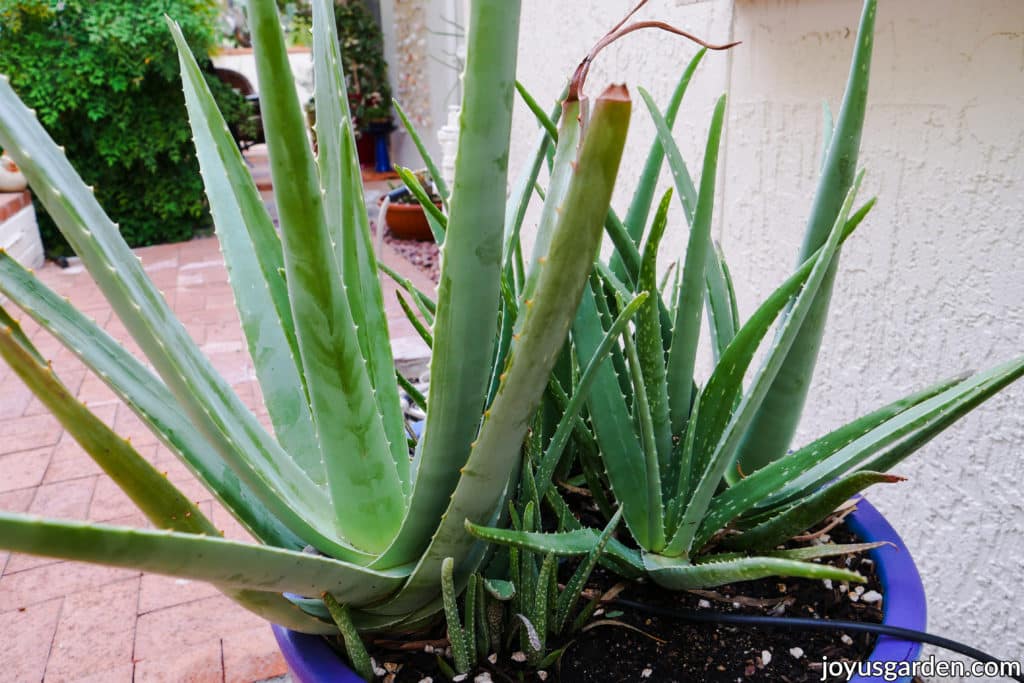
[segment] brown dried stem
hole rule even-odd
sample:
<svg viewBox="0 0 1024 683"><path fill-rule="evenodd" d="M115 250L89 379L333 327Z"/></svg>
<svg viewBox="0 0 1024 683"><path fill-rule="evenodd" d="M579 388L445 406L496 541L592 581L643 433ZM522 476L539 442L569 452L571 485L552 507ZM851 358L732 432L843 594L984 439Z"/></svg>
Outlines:
<svg viewBox="0 0 1024 683"><path fill-rule="evenodd" d="M591 65L601 50L623 37L638 30L649 28L658 29L684 37L710 50L725 50L740 44L741 40L719 45L709 43L698 37L688 32L661 21L637 21L627 25L627 21L650 0L642 0L600 40L594 46L577 67L570 82L566 101L579 101Z"/></svg>

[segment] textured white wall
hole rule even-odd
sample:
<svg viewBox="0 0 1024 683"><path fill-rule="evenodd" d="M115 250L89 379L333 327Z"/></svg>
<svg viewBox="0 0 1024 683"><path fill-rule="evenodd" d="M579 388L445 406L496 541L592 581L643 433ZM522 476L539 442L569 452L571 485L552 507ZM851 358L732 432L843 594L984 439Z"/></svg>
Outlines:
<svg viewBox="0 0 1024 683"><path fill-rule="evenodd" d="M1024 352L1024 4L1019 0L881 0L862 161L868 170L864 197L878 193L879 205L845 250L822 356L798 441L802 442L924 384L966 369L985 367ZM791 269L802 235L819 162L822 99L839 108L860 7L859 0L717 0L692 2L661 0L644 11L718 41L733 37L745 43L727 56L710 53L686 101L675 133L695 175L715 95L727 90L730 96L716 226L736 278L741 311L746 316ZM1024 570L1024 382L1005 391L898 468L911 481L872 492L871 497L901 531L921 570L929 594L930 629L1009 657L1024 653L1024 629L1019 594ZM548 103L589 45L632 4L632 0L525 0L520 78ZM662 104L692 47L676 39L652 34L629 39L600 58L589 79L591 94L612 79L647 87ZM653 132L641 102L636 109L616 205L623 210ZM523 110L515 122L514 168L523 162L534 125ZM678 209L674 209L667 249L677 255L685 238Z"/></svg>

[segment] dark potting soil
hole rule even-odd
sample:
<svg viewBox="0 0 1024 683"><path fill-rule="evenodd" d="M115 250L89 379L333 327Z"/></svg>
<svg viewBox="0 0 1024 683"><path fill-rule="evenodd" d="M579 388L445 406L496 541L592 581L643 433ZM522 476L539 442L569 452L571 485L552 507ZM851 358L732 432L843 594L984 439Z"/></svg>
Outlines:
<svg viewBox="0 0 1024 683"><path fill-rule="evenodd" d="M514 652L506 651L491 656L492 661L481 658L481 667L461 681L558 681L576 683L632 681L651 682L821 681L822 660L865 660L874 647L875 635L834 631L801 631L742 626L688 624L610 604L598 612L584 631L574 634L567 644L549 643L551 650L566 644L565 654L540 677L527 671L524 664L514 661ZM864 554L822 560L857 571L869 579L862 586L792 578L772 578L718 587L708 591L671 593L647 582L628 584L618 597L664 608L747 614L839 619L880 623L882 616L881 587L872 561ZM437 662L446 646L443 622L417 643L404 643L405 650L398 650L399 643L370 644L371 653L387 681L415 683L429 678L435 683L449 680ZM588 587L600 594L612 588L620 579L598 567ZM857 542L857 538L842 525L830 532L832 543Z"/></svg>

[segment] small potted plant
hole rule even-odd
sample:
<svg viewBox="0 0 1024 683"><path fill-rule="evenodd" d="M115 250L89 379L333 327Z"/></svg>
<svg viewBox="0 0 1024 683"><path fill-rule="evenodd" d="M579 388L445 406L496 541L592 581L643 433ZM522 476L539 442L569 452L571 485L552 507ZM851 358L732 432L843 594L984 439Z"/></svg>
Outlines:
<svg viewBox="0 0 1024 683"><path fill-rule="evenodd" d="M388 229L395 238L406 240L429 241L436 240L441 213L442 199L428 173L424 170L413 174L402 168L398 171L409 183L393 189L381 199L385 204L384 214Z"/></svg>

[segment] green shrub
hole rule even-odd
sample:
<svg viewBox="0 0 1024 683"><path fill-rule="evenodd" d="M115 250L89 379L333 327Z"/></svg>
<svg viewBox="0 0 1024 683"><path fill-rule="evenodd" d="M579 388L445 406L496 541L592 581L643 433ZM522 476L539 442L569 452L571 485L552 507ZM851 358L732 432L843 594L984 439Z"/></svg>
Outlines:
<svg viewBox="0 0 1024 683"><path fill-rule="evenodd" d="M176 52L163 18L165 13L180 23L195 53L204 56L214 44L218 2L207 0L0 0L0 73L7 74L20 97L38 112L39 118L97 194L132 247L188 239L197 228L210 224L180 85ZM206 59L207 78L230 123L241 122L247 106L243 99L212 76L210 62ZM71 250L38 203L43 240L49 255L71 254Z"/></svg>

